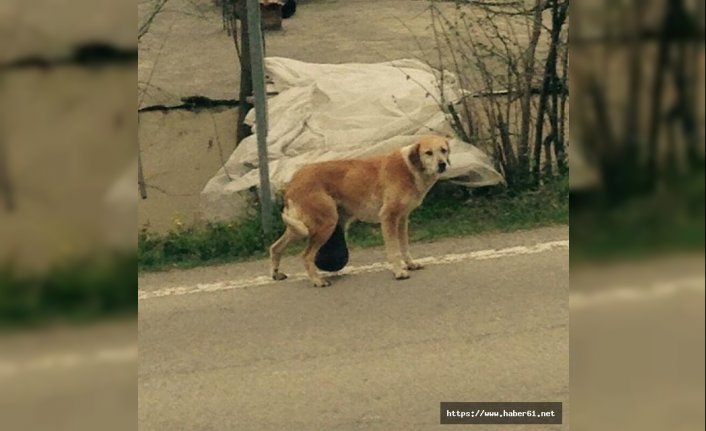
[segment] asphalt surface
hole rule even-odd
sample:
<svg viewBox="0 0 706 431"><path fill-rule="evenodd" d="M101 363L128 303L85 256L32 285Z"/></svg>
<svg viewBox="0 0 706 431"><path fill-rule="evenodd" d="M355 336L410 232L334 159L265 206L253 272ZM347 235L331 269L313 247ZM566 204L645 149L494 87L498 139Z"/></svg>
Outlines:
<svg viewBox="0 0 706 431"><path fill-rule="evenodd" d="M135 429L137 418L137 405L136 376L138 359L136 341L137 319L133 317L107 321L84 326L68 326L0 333L0 429L9 430L93 431L97 430L116 431Z"/></svg>
<svg viewBox="0 0 706 431"><path fill-rule="evenodd" d="M631 431L704 430L704 351L704 320L705 314L704 291L704 253L691 253L600 265L572 266L570 307L571 311L570 339L571 361L570 372L572 410L571 430Z"/></svg>
<svg viewBox="0 0 706 431"><path fill-rule="evenodd" d="M561 244L567 228L551 228L415 245L417 256L443 256L448 250L461 260L438 260L408 281L393 282L371 265L382 256L379 250L353 250L351 264L361 270L338 279L330 289L314 289L301 279L275 285L262 282L263 262L141 275L139 369L135 319L112 321L81 327L62 327L0 334L0 428L14 430L122 430L139 428L144 430L269 429L299 430L360 429L415 430L438 429L439 400L564 400L565 425L570 420L572 430L643 431L704 430L704 255L698 254L572 268L570 299L566 294L566 248L535 246L539 243ZM569 416L568 391L567 298L571 311L571 407ZM510 429L552 429L544 426L455 426L447 429L499 430ZM302 264L294 257L284 262L284 269L294 273ZM136 374L139 378L139 416L137 410Z"/></svg>
<svg viewBox="0 0 706 431"><path fill-rule="evenodd" d="M439 425L439 402L443 401L564 401L564 425L512 425L513 430L568 429L569 327L568 227L555 227L515 233L487 235L412 246L413 256L427 259L427 267L403 281L395 281L390 272L373 265L382 259L382 250L351 250L350 266L360 271L335 278L331 287L320 289L297 277L278 283L266 281L267 263L256 262L140 276L138 419L140 430L351 430L355 429L418 430L449 428ZM284 259L282 269L291 273L301 272L302 264L296 256ZM481 426L473 429L499 429L503 426Z"/></svg>

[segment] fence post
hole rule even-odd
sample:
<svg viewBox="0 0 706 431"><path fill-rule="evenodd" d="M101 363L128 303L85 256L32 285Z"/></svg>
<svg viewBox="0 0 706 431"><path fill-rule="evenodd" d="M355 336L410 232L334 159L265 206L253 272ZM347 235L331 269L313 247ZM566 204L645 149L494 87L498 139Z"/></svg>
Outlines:
<svg viewBox="0 0 706 431"><path fill-rule="evenodd" d="M258 153L260 181L259 194L261 206L262 227L265 239L270 240L272 236L272 198L269 177L267 140L267 103L266 98L263 41L259 0L247 0L247 20L249 35L249 42L253 89L256 115L256 129Z"/></svg>

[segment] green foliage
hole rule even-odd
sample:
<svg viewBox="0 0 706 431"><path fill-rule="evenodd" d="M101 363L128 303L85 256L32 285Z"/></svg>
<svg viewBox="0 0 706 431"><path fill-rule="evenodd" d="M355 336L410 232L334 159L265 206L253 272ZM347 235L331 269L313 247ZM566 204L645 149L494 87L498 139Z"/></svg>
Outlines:
<svg viewBox="0 0 706 431"><path fill-rule="evenodd" d="M237 223L216 222L184 228L178 228L164 235L155 235L143 230L138 235L138 269L145 270L164 269L171 266L182 267L189 267L205 263L216 263L242 260L246 258L263 257L269 244L263 236L261 220L259 214ZM282 232L283 226L279 217L273 217L275 224L274 228L276 232Z"/></svg>
<svg viewBox="0 0 706 431"><path fill-rule="evenodd" d="M705 241L704 218L705 214L704 201L704 173L702 169L687 178L681 177L677 181L663 184L662 192L636 195L616 203L611 197L602 196L586 206L572 204L571 218L572 222L571 235L571 258L572 262L637 258L664 253L703 250Z"/></svg>
<svg viewBox="0 0 706 431"><path fill-rule="evenodd" d="M137 311L137 260L135 254L108 253L103 255L75 260L58 264L41 274L23 273L8 265L0 267L0 326L24 325L57 320L82 321L117 313L133 313Z"/></svg>

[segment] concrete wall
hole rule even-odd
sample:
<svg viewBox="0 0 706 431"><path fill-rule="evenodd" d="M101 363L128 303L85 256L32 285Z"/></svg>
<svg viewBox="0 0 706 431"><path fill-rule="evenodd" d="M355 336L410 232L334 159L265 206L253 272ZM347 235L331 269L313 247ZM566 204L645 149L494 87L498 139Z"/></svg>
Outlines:
<svg viewBox="0 0 706 431"><path fill-rule="evenodd" d="M235 124L237 116L237 109L207 109L196 111L178 110L142 112L139 116L139 131L138 136L142 159L145 180L148 185L148 199L138 201L138 226L155 232L164 232L175 227L176 223L192 224L200 220L199 197L200 192L208 181L219 169L235 148Z"/></svg>
<svg viewBox="0 0 706 431"><path fill-rule="evenodd" d="M128 170L136 157L135 134L137 127L133 92L124 92L125 88L135 88L134 66L129 64L91 69L66 65L43 70L31 68L6 72L1 75L3 87L0 103L1 133L6 147L10 178L16 199L16 208L10 212L0 207L0 263L8 261L22 266L43 267L59 259L88 253L110 245L135 246L136 231L134 219L137 186L133 187L132 199L117 198L110 204L106 198L117 179ZM131 219L115 216L120 212L133 214Z"/></svg>

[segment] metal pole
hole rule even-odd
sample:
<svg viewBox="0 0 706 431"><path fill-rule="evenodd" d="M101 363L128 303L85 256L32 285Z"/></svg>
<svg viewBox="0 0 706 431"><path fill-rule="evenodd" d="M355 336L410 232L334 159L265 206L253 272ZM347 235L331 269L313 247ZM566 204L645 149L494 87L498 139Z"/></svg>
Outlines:
<svg viewBox="0 0 706 431"><path fill-rule="evenodd" d="M259 196L260 197L263 232L266 239L271 239L272 229L272 201L269 177L267 142L267 112L263 44L259 0L247 0L247 17L249 36L250 58L251 59L253 91L255 101L256 121L256 129L258 152L260 181Z"/></svg>
<svg viewBox="0 0 706 431"><path fill-rule="evenodd" d="M246 137L252 134L250 127L245 124L245 118L247 114L253 106L249 100L253 93L252 82L251 53L250 48L247 14L247 6L244 0L227 0L235 3L233 6L237 12L232 15L233 40L236 49L240 66L240 81L238 113L236 128L236 147ZM238 35L236 29L238 28L237 21L240 20L240 49L238 49Z"/></svg>

